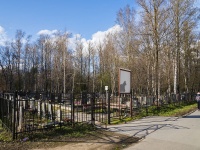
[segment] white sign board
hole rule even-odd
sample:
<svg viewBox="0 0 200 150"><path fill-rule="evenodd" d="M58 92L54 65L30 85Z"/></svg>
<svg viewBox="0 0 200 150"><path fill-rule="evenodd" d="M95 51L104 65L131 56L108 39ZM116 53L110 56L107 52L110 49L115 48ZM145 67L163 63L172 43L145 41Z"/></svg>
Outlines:
<svg viewBox="0 0 200 150"><path fill-rule="evenodd" d="M120 68L119 75L119 93L131 93L131 72L129 70L121 69Z"/></svg>
<svg viewBox="0 0 200 150"><path fill-rule="evenodd" d="M108 90L108 86L105 86L105 90L107 91Z"/></svg>

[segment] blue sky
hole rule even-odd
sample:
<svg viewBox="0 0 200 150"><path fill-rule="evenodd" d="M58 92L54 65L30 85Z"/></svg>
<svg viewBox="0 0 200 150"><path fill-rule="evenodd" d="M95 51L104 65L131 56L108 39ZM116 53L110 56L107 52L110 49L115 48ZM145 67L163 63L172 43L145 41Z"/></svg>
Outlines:
<svg viewBox="0 0 200 150"><path fill-rule="evenodd" d="M17 29L21 29L22 31L26 32L26 35L31 35L36 38L38 32L42 30L55 30L68 31L74 34L81 34L83 38L90 39L93 34L99 31L105 31L107 30L116 24L116 15L120 8L124 8L126 5L130 5L132 7L137 7L135 1L136 0L0 0L0 25L4 30L4 31L9 38L14 38L15 33Z"/></svg>

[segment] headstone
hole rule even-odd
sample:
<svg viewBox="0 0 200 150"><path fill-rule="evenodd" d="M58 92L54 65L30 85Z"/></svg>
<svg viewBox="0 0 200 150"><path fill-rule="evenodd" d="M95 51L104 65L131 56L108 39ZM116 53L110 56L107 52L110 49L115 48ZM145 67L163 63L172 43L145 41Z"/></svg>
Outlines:
<svg viewBox="0 0 200 150"><path fill-rule="evenodd" d="M60 122L61 122L62 118L62 112L59 108L57 111L57 116L56 120Z"/></svg>
<svg viewBox="0 0 200 150"><path fill-rule="evenodd" d="M45 112L46 114L45 109L45 102L42 102L42 116L45 117Z"/></svg>
<svg viewBox="0 0 200 150"><path fill-rule="evenodd" d="M9 100L11 101L12 100L12 96L10 94L9 96Z"/></svg>
<svg viewBox="0 0 200 150"><path fill-rule="evenodd" d="M130 107L130 101L127 101L126 104L127 107Z"/></svg>
<svg viewBox="0 0 200 150"><path fill-rule="evenodd" d="M120 106L122 103L122 98L120 96Z"/></svg>
<svg viewBox="0 0 200 150"><path fill-rule="evenodd" d="M21 101L20 105L19 116L19 123L18 130L21 131L22 130L23 116L23 106Z"/></svg>
<svg viewBox="0 0 200 150"><path fill-rule="evenodd" d="M142 97L138 97L138 102L139 100L140 104L144 104L142 102Z"/></svg>
<svg viewBox="0 0 200 150"><path fill-rule="evenodd" d="M52 120L52 104L49 103L48 106L48 110L49 116L50 118L48 119Z"/></svg>
<svg viewBox="0 0 200 150"><path fill-rule="evenodd" d="M147 97L145 95L143 98L143 104L146 105L147 103Z"/></svg>
<svg viewBox="0 0 200 150"><path fill-rule="evenodd" d="M42 115L41 114L41 102L42 101L38 100L38 106L37 104L38 109L37 107L38 111L38 116Z"/></svg>
<svg viewBox="0 0 200 150"><path fill-rule="evenodd" d="M30 102L30 109L35 110L35 100L31 99Z"/></svg>

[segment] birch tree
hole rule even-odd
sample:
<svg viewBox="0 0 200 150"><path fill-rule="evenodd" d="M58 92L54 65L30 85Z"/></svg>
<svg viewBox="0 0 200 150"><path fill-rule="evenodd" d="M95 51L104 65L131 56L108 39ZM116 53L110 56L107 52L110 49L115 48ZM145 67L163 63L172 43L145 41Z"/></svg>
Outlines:
<svg viewBox="0 0 200 150"><path fill-rule="evenodd" d="M181 52L182 46L181 44L183 40L182 38L183 32L183 30L190 30L193 25L194 28L196 14L197 12L197 8L194 7L194 0L170 0L171 8L172 8L173 30L173 34L175 41L174 61L174 92L175 94L180 93L180 85L181 67ZM188 26L186 28L186 24L187 22Z"/></svg>
<svg viewBox="0 0 200 150"><path fill-rule="evenodd" d="M158 98L160 94L160 68L159 63L160 65L159 58L159 54L161 50L162 42L164 35L165 37L166 29L166 23L165 23L168 16L168 8L164 6L166 5L165 0L137 0L138 4L142 7L143 11L142 18L143 16L143 25L146 26L149 31L150 36L152 39L152 53L153 57L152 76L152 86L154 93L158 100Z"/></svg>
<svg viewBox="0 0 200 150"><path fill-rule="evenodd" d="M22 60L23 48L23 39L25 35L25 33L21 30L17 30L16 33L15 37L15 41L12 43L12 47L14 52L16 69L17 77L17 85L16 90L20 91L21 89L22 91L22 86L21 82L22 84L21 70L22 62L23 58Z"/></svg>
<svg viewBox="0 0 200 150"><path fill-rule="evenodd" d="M3 45L0 49L0 56L1 54L0 61L1 73L2 79L1 86L2 90L9 91L15 90L14 89L14 84L13 86L14 80L13 74L14 64L14 58L11 46L10 47L10 43L7 43L6 46L3 47Z"/></svg>

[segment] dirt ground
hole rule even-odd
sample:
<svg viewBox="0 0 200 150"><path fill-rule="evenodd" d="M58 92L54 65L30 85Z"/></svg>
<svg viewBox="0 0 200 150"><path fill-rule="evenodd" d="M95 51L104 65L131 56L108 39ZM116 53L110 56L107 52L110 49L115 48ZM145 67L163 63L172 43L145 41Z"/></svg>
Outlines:
<svg viewBox="0 0 200 150"><path fill-rule="evenodd" d="M62 137L56 137L56 139L45 140L45 139L38 141L29 141L28 139L24 142L20 141L16 142L7 142L9 143L4 142L0 142L0 150L51 150L95 150L93 149L100 150L119 150L138 142L139 139L135 137L131 137L119 134L114 132L110 132L105 130L98 130L94 133L92 133L85 135L87 136L77 138L73 138L61 136Z"/></svg>

